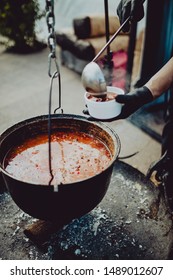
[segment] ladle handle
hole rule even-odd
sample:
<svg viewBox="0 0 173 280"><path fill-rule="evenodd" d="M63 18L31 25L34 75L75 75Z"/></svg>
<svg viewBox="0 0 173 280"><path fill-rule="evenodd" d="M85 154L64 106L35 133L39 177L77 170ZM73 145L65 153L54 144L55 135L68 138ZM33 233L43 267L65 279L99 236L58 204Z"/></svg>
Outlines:
<svg viewBox="0 0 173 280"><path fill-rule="evenodd" d="M105 50L112 42L121 31L127 22L131 19L131 15L130 15L119 28L115 33L105 45L94 58L92 61L93 62L95 62L98 58ZM141 0L141 4L143 4L145 1L146 0Z"/></svg>
<svg viewBox="0 0 173 280"><path fill-rule="evenodd" d="M95 62L98 58L105 50L112 42L121 31L126 23L130 20L131 16L129 16L119 28L115 33L110 39L99 52L94 58L92 61L93 62Z"/></svg>

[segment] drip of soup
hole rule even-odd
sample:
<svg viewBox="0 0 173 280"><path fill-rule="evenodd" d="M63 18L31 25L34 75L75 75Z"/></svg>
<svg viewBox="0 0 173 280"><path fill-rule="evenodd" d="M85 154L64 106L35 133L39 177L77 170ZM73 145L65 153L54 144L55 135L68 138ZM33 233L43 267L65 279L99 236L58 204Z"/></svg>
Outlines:
<svg viewBox="0 0 173 280"><path fill-rule="evenodd" d="M77 132L74 133L70 132L66 133L62 132L58 132L51 135L51 158L53 178L52 184L61 184L70 183L82 180L95 175L104 170L109 164L112 157L110 152L106 146L99 140L85 133ZM40 135L34 138L29 139L20 145L11 149L8 153L4 162L6 171L15 177L16 179L30 183L37 184L48 185L51 178L49 168L48 135Z"/></svg>

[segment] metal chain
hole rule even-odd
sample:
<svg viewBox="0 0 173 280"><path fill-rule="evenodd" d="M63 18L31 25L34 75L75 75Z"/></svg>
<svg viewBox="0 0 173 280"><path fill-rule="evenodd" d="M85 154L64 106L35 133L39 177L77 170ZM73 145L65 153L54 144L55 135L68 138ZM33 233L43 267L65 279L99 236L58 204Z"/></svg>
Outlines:
<svg viewBox="0 0 173 280"><path fill-rule="evenodd" d="M46 0L46 18L48 29L49 34L48 37L48 44L50 51L48 58L48 74L51 79L50 80L49 102L48 125L48 150L49 166L49 170L51 178L49 182L50 186L54 178L52 167L51 138L52 131L51 122L51 112L52 94L53 82L55 78L58 78L59 86L59 105L54 111L55 114L57 110L61 108L61 85L60 73L58 64L56 56L56 37L54 28L55 24L54 7L54 0ZM55 70L53 74L52 73L52 61L54 61L55 66ZM61 109L62 114L64 110Z"/></svg>
<svg viewBox="0 0 173 280"><path fill-rule="evenodd" d="M61 108L61 80L59 67L56 55L56 36L54 26L55 28L55 24L54 5L54 0L46 0L46 18L49 35L48 36L48 44L50 51L49 55L48 56L48 76L52 78L51 83L51 84L53 83L53 79L58 77L59 87L59 105L54 111L55 114L57 110ZM54 61L55 67L55 73L54 71L52 75L52 61ZM50 95L52 94L50 89ZM50 109L49 107L49 113L51 110ZM49 87L52 89L52 86ZM62 108L61 111L62 112L63 112Z"/></svg>
<svg viewBox="0 0 173 280"><path fill-rule="evenodd" d="M55 32L54 28L55 24L54 7L54 1L50 0L46 0L46 18L49 35L48 38L48 45L50 49L52 56L52 57L56 57L55 50Z"/></svg>
<svg viewBox="0 0 173 280"><path fill-rule="evenodd" d="M49 34L48 37L48 44L50 51L49 57L48 63L49 61L48 74L51 78L52 77L51 70L52 64L52 60L54 60L55 66L57 73L58 76L59 72L59 68L58 63L56 57L56 41L55 28L54 30L55 24L54 6L54 0L46 0L46 20Z"/></svg>

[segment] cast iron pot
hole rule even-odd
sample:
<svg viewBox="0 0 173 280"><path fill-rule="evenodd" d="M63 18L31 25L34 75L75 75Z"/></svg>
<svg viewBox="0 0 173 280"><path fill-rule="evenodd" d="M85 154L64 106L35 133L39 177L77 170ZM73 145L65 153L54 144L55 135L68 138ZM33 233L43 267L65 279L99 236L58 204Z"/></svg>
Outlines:
<svg viewBox="0 0 173 280"><path fill-rule="evenodd" d="M60 185L57 192L54 191L54 185L45 185L33 184L19 180L5 171L4 164L4 160L8 152L12 147L20 144L25 140L31 137L48 132L48 117L47 115L35 117L21 122L7 129L0 137L0 168L7 188L14 202L25 212L31 216L42 220L57 221L62 225L70 222L73 218L78 218L92 210L101 201L105 194L109 185L112 172L113 165L119 155L120 149L120 142L118 136L113 130L103 123L99 122L92 122L81 116L62 114L55 115L51 115L51 122L52 132L59 131L73 131L73 133L76 131L85 132L100 139L109 149L112 155L109 166L104 170L98 174L85 180L67 184Z"/></svg>

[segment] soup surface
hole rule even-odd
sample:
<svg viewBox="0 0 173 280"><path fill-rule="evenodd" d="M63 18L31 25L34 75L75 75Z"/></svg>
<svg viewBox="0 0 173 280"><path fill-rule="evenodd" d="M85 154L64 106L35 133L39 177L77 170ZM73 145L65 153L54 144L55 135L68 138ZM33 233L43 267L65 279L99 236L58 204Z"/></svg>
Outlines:
<svg viewBox="0 0 173 280"><path fill-rule="evenodd" d="M115 99L117 95L118 94L112 93L107 92L106 96L102 97L99 97L88 94L87 97L89 100L96 102L106 102L110 101L115 100Z"/></svg>
<svg viewBox="0 0 173 280"><path fill-rule="evenodd" d="M106 146L99 140L87 134L79 132L75 133L70 132L66 133L62 132L57 132L56 134L52 134L51 141L51 158L53 178L52 184L70 183L82 180L99 173L108 166L112 157L110 152ZM16 179L30 183L48 185L51 178L49 168L48 135L40 135L36 137L28 140L19 146L12 148L7 155L4 163L6 171L15 177Z"/></svg>

